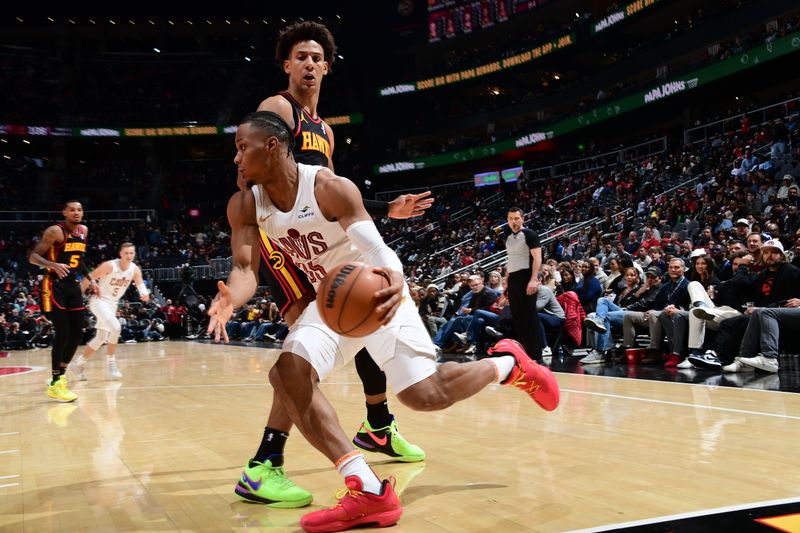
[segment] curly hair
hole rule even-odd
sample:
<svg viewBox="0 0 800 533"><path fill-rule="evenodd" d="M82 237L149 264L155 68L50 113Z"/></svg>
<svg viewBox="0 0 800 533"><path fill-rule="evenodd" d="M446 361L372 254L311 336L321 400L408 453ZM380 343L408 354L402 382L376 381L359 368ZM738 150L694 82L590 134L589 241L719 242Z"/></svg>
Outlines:
<svg viewBox="0 0 800 533"><path fill-rule="evenodd" d="M324 58L330 68L333 64L335 60L337 48L333 37L327 27L319 23L311 21L305 21L292 24L282 29L278 37L276 48L276 59L279 63L288 60L293 46L299 42L312 40L318 43L322 46L324 53Z"/></svg>

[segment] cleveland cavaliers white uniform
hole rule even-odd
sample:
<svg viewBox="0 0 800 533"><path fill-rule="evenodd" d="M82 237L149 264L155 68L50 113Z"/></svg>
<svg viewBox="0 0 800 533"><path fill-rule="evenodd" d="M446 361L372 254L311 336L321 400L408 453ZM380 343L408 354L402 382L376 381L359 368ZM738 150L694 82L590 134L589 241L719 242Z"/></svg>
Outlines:
<svg viewBox="0 0 800 533"><path fill-rule="evenodd" d="M98 331L98 337L100 331L109 332L106 341L112 344L117 342L121 328L119 321L116 316L117 309L119 301L125 293L132 282L134 273L138 267L132 261L124 271L120 267L120 259L112 260L113 269L111 273L99 279L98 283L100 291L100 296L91 296L89 303L90 310L97 319L96 327Z"/></svg>
<svg viewBox="0 0 800 533"><path fill-rule="evenodd" d="M385 371L395 393L424 379L435 372L435 351L434 346L405 287L405 298L392 321L371 335L361 338L341 337L325 325L314 302L309 305L294 324L284 342L284 349L308 360L322 380L332 371L352 359L361 348L366 347L377 364ZM272 202L264 189L257 185L252 188L256 205L256 216L259 227L305 272L315 289L331 269L346 261L367 261L352 243L339 222L328 221L321 212L315 196L315 175L324 167L298 164L298 190L294 205L288 212L280 211Z"/></svg>

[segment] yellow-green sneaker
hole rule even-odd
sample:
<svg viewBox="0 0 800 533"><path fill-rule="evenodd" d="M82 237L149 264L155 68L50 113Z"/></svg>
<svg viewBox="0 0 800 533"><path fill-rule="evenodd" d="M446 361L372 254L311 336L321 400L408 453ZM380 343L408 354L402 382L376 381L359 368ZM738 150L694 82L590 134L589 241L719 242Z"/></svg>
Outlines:
<svg viewBox="0 0 800 533"><path fill-rule="evenodd" d="M354 445L363 450L382 453L403 462L416 462L424 460L426 456L424 451L420 447L409 442L399 433L396 422L392 416L392 422L386 427L375 429L370 426L368 420L364 420L353 440Z"/></svg>
<svg viewBox="0 0 800 533"><path fill-rule="evenodd" d="M77 395L67 389L67 379L62 375L59 379L49 385L47 391L47 396L61 402L70 402L74 401L78 398Z"/></svg>
<svg viewBox="0 0 800 533"><path fill-rule="evenodd" d="M235 489L236 494L247 500L266 504L268 507L279 508L297 508L309 505L314 498L311 493L299 487L286 477L283 467L273 467L269 460L263 463L251 460L245 467Z"/></svg>

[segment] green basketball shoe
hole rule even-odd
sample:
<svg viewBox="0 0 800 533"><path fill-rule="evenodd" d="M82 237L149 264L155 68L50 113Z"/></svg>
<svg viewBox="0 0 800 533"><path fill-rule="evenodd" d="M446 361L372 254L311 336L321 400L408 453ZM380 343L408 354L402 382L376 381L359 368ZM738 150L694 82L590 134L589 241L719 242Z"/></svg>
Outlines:
<svg viewBox="0 0 800 533"><path fill-rule="evenodd" d="M313 498L312 494L296 485L286 477L283 467L273 467L270 461L262 463L251 460L245 467L235 489L236 494L247 500L266 504L268 507L279 508L297 508L307 506L311 503Z"/></svg>
<svg viewBox="0 0 800 533"><path fill-rule="evenodd" d="M393 417L390 425L379 429L372 428L367 420L364 420L353 440L354 445L363 450L382 453L403 462L416 462L424 460L426 456L424 451L419 447L407 441L398 431L396 422Z"/></svg>

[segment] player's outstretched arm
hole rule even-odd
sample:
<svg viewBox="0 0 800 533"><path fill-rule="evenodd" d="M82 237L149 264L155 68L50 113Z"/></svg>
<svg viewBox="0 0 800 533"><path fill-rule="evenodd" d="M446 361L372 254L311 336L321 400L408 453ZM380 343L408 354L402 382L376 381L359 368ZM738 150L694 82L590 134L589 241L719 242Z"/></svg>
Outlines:
<svg viewBox="0 0 800 533"><path fill-rule="evenodd" d="M388 217L395 219L404 219L417 217L423 215L427 209L429 209L434 202L431 190L416 194L406 194L398 196L396 199L389 203L389 208Z"/></svg>
<svg viewBox="0 0 800 533"><path fill-rule="evenodd" d="M383 272L390 278L391 286L375 293L376 298L384 302L375 309L382 324L388 323L393 317L402 302L402 293L405 283L402 273L403 267L398 257L384 242L363 204L359 190L350 180L338 177L324 168L317 176L316 194L321 210L327 219L338 221L350 239L369 264L374 266L377 271Z"/></svg>
<svg viewBox="0 0 800 533"><path fill-rule="evenodd" d="M363 203L369 214L380 217L387 216L393 219L407 219L422 216L425 212L434 202L430 191L417 194L407 194L401 195L391 202L386 202L375 200L363 199Z"/></svg>
<svg viewBox="0 0 800 533"><path fill-rule="evenodd" d="M257 271L260 259L258 228L255 223L255 200L251 191L241 191L234 194L229 201L227 212L229 223L231 227L232 268L226 283L221 281L218 282L219 293L210 307L208 313L210 317L208 333L214 332L216 342L221 337L228 341L225 325L232 315L235 308L244 304L254 295L257 288Z"/></svg>

